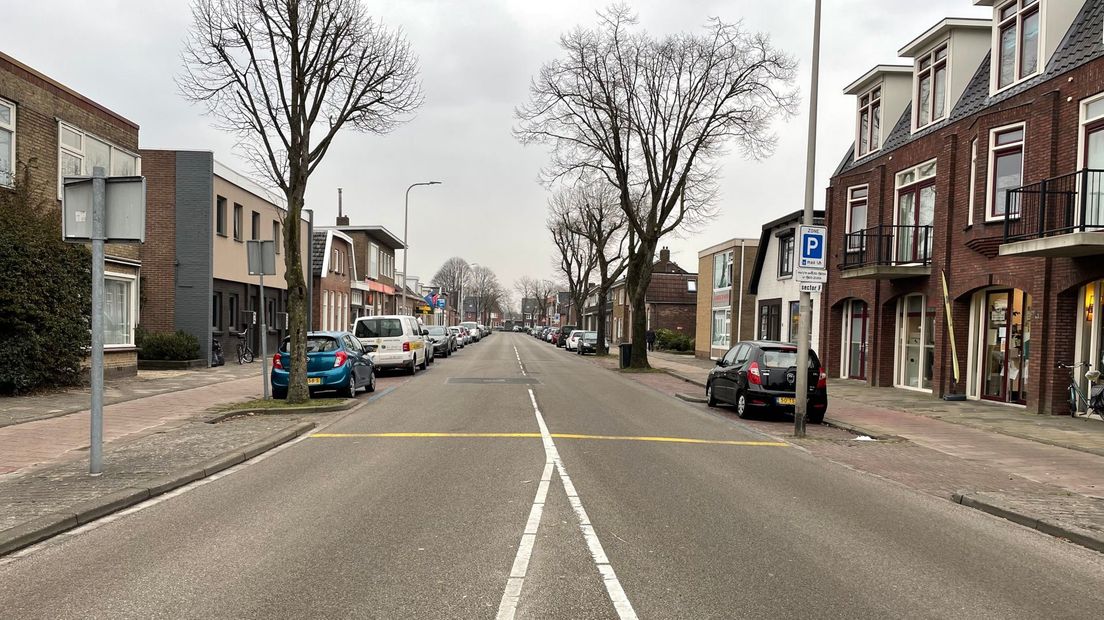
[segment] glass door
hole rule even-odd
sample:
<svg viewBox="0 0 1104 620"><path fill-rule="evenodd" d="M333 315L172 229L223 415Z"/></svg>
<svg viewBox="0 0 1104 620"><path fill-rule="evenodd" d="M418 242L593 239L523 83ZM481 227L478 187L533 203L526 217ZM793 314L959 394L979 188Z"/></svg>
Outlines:
<svg viewBox="0 0 1104 620"><path fill-rule="evenodd" d="M1025 404L1028 396L1028 368L1031 350L1031 297L1020 290L989 291L986 295L984 340L982 347L982 398L1013 403Z"/></svg>
<svg viewBox="0 0 1104 620"><path fill-rule="evenodd" d="M864 301L854 300L849 303L850 321L847 372L849 378L865 380L868 319L868 307Z"/></svg>
<svg viewBox="0 0 1104 620"><path fill-rule="evenodd" d="M986 293L985 324L983 349L982 398L1005 401L1005 353L1007 334L1009 296L1007 291Z"/></svg>
<svg viewBox="0 0 1104 620"><path fill-rule="evenodd" d="M1086 127L1085 168L1089 170L1081 182L1088 185L1081 190L1087 193L1086 200L1085 225L1090 226L1104 226L1104 171L1104 155L1104 120Z"/></svg>
<svg viewBox="0 0 1104 620"><path fill-rule="evenodd" d="M898 301L898 356L896 370L896 386L920 389L931 389L934 366L934 308L926 308L924 295L910 295Z"/></svg>
<svg viewBox="0 0 1104 620"><path fill-rule="evenodd" d="M934 181L929 181L900 192L898 198L896 249L896 262L903 263L925 262L930 256L932 239L929 231L934 219L936 192Z"/></svg>

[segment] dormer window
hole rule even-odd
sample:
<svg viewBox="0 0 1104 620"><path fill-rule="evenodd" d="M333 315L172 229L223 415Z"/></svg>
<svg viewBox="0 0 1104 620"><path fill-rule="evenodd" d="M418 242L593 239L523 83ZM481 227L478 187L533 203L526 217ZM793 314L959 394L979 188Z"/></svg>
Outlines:
<svg viewBox="0 0 1104 620"><path fill-rule="evenodd" d="M997 46L995 74L997 90L1003 89L1035 74L1039 69L1040 43L1040 0L1013 0L996 8L997 22Z"/></svg>
<svg viewBox="0 0 1104 620"><path fill-rule="evenodd" d="M859 103L858 144L858 156L862 157L872 152L879 150L881 145L881 87L878 86L860 97Z"/></svg>
<svg viewBox="0 0 1104 620"><path fill-rule="evenodd" d="M947 102L948 47L944 43L918 59L916 78L916 110L917 128L924 127L934 122L941 120L946 116Z"/></svg>

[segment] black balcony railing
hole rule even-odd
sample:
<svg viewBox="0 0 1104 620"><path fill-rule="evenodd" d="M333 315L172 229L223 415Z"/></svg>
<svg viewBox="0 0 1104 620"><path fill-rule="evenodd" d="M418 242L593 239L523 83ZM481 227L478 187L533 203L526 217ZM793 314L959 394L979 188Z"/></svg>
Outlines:
<svg viewBox="0 0 1104 620"><path fill-rule="evenodd" d="M881 225L845 235L845 240L843 269L867 266L885 266L928 265L931 261L932 239L932 225Z"/></svg>
<svg viewBox="0 0 1104 620"><path fill-rule="evenodd" d="M1104 231L1104 170L1083 169L1083 170L1007 191L1004 225L1004 242L1024 241L1077 232Z"/></svg>

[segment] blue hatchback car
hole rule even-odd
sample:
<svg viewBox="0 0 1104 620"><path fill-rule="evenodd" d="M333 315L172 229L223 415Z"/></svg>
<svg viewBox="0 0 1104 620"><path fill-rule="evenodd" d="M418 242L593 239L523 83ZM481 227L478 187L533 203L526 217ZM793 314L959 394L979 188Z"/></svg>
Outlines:
<svg viewBox="0 0 1104 620"><path fill-rule="evenodd" d="M311 393L322 391L337 391L343 396L351 398L355 397L357 390L364 386L367 392L375 392L375 368L368 351L350 332L309 332L307 336L308 386ZM286 337L272 360L271 383L273 397L280 399L286 398L289 379L289 353L290 339Z"/></svg>

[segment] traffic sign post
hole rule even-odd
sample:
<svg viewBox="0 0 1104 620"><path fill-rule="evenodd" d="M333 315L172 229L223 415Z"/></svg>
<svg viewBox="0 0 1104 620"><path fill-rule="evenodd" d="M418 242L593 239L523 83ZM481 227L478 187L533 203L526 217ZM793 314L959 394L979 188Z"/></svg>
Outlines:
<svg viewBox="0 0 1104 620"><path fill-rule="evenodd" d="M259 334L262 365L263 397L266 401L270 398L267 362L267 342L266 305L264 287L264 275L276 275L275 258L275 240L248 240L247 245L247 258L249 275L259 275L260 309L260 319Z"/></svg>

